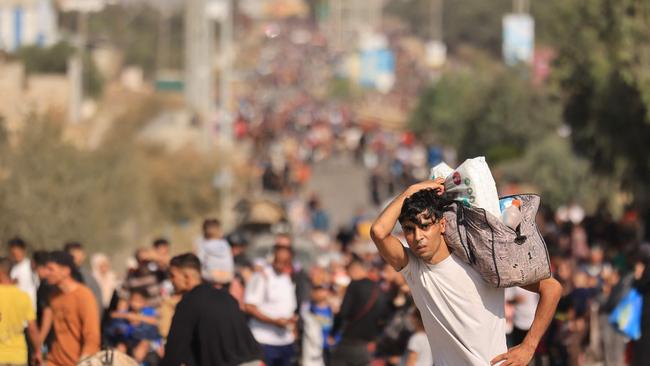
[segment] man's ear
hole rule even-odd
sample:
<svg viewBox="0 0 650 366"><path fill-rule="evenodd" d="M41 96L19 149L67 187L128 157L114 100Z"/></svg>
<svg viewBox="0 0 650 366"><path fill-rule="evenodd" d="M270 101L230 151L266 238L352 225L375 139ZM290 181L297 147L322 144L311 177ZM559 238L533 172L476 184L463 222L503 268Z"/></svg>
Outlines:
<svg viewBox="0 0 650 366"><path fill-rule="evenodd" d="M191 282L193 274L191 270L185 269L184 268L182 272L183 274L183 283L187 288Z"/></svg>
<svg viewBox="0 0 650 366"><path fill-rule="evenodd" d="M444 234L446 229L446 220L443 216L440 220L440 230L441 234Z"/></svg>

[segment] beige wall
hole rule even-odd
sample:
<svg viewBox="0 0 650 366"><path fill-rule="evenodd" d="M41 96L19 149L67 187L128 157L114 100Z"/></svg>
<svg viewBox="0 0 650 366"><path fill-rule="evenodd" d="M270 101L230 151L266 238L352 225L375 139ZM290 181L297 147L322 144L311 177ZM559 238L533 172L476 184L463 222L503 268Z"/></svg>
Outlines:
<svg viewBox="0 0 650 366"><path fill-rule="evenodd" d="M0 63L0 114L6 119L8 130L13 131L20 129L25 118L34 113L41 115L51 112L64 115L67 110L70 91L69 82L66 75L52 74L36 74L27 76L22 65L18 63Z"/></svg>

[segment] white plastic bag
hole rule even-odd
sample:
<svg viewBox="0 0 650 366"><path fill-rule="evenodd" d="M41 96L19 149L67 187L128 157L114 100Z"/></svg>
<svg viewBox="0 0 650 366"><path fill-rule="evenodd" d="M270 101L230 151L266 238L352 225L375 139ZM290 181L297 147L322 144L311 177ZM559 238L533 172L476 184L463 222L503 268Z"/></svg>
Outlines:
<svg viewBox="0 0 650 366"><path fill-rule="evenodd" d="M442 162L437 165L431 169L431 179L444 178L446 179L449 176L453 173L453 169L443 162Z"/></svg>
<svg viewBox="0 0 650 366"><path fill-rule="evenodd" d="M445 193L448 198L461 202L468 206L470 205L482 208L496 217L501 219L501 214L496 186L495 182L485 158L483 156L465 160L456 170L452 171L447 164L443 163L439 164L431 170L432 179L440 177L447 173L445 180Z"/></svg>

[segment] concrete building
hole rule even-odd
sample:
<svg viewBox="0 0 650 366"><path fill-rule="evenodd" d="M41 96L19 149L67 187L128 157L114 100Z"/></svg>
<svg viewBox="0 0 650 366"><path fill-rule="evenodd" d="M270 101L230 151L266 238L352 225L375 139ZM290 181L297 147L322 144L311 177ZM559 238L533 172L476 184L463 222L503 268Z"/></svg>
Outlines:
<svg viewBox="0 0 650 366"><path fill-rule="evenodd" d="M31 45L48 46L54 43L58 40L57 14L52 0L2 0L0 3L0 50L12 52L21 47Z"/></svg>
<svg viewBox="0 0 650 366"><path fill-rule="evenodd" d="M28 117L33 115L38 116L52 115L65 116L69 104L70 92L70 79L64 74L26 74L24 65L18 62L12 62L6 63L0 60L0 117L4 120L5 126L11 134L20 130Z"/></svg>

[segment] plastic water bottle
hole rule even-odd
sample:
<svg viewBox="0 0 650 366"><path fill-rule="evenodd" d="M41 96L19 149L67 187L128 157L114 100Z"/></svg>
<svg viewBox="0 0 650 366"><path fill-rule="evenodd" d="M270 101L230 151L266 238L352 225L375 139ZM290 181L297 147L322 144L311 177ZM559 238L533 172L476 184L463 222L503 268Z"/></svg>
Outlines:
<svg viewBox="0 0 650 366"><path fill-rule="evenodd" d="M516 199L511 201L511 205L504 210L502 214L502 219L503 223L515 231L522 221L522 217L520 209L521 201Z"/></svg>

